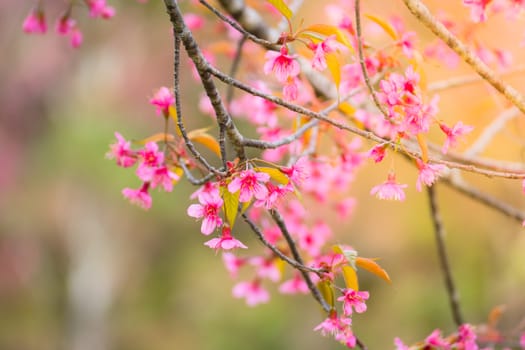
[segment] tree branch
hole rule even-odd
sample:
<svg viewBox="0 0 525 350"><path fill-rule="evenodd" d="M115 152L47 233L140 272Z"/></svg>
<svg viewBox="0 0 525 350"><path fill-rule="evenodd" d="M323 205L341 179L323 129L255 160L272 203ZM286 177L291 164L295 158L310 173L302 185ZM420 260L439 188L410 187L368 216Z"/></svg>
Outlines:
<svg viewBox="0 0 525 350"><path fill-rule="evenodd" d="M445 233L441 218L440 212L437 203L434 186L432 186L427 188L427 192L429 197L429 201L432 220L434 228L439 260L445 283L453 318L457 327L464 323L463 317L461 313L459 302L459 295L453 280L444 239L445 239Z"/></svg>

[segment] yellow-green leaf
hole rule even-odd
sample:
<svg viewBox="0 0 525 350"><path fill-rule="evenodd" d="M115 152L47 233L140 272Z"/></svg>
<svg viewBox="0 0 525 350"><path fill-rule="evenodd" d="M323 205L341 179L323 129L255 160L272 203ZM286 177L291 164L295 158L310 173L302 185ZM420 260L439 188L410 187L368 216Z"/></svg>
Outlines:
<svg viewBox="0 0 525 350"><path fill-rule="evenodd" d="M356 264L355 264L357 256L357 251L350 249L345 248L339 245L334 245L332 248L335 253L343 255L347 261L354 270L357 270Z"/></svg>
<svg viewBox="0 0 525 350"><path fill-rule="evenodd" d="M189 139L195 142L197 142L201 144L212 151L213 152L219 157L221 157L220 145L214 137L204 132L198 133L192 135L190 131L188 134Z"/></svg>
<svg viewBox="0 0 525 350"><path fill-rule="evenodd" d="M338 55L334 52L330 52L325 55L326 62L329 70L331 74L333 80L336 86L339 95L339 87L341 79L341 64L339 61Z"/></svg>
<svg viewBox="0 0 525 350"><path fill-rule="evenodd" d="M336 40L345 46L349 48L351 52L354 52L354 49L347 37L341 29L336 26L324 24L314 24L304 29L304 31L310 31L308 32L318 33L326 37L333 35L335 35Z"/></svg>
<svg viewBox="0 0 525 350"><path fill-rule="evenodd" d="M356 111L356 108L349 103L347 102L342 102L338 105L338 109L346 115L350 117L353 117Z"/></svg>
<svg viewBox="0 0 525 350"><path fill-rule="evenodd" d="M383 19L377 16L369 14L365 14L366 17L371 20L377 24L393 39L397 41L399 38L399 36L395 28L389 23Z"/></svg>
<svg viewBox="0 0 525 350"><path fill-rule="evenodd" d="M266 0L271 4L288 20L290 20L293 14L289 7L287 5L283 0Z"/></svg>
<svg viewBox="0 0 525 350"><path fill-rule="evenodd" d="M225 188L221 188L221 193L223 201L223 209L226 218L231 228L233 228L236 218L238 211L240 191L232 194Z"/></svg>
<svg viewBox="0 0 525 350"><path fill-rule="evenodd" d="M359 290L357 273L356 272L351 266L343 266L342 269L346 287L354 290L357 291Z"/></svg>
<svg viewBox="0 0 525 350"><path fill-rule="evenodd" d="M377 264L375 260L367 258L357 257L356 260L356 265L374 274L383 279L389 283L391 283L391 280L387 272Z"/></svg>
<svg viewBox="0 0 525 350"><path fill-rule="evenodd" d="M275 181L284 185L288 184L289 182L289 178L278 169L269 167L258 167L254 169L258 172L262 172L267 174Z"/></svg>
<svg viewBox="0 0 525 350"><path fill-rule="evenodd" d="M141 144L143 145L149 142L171 141L173 141L175 137L171 134L158 133L145 138L140 140L134 141L134 143Z"/></svg>
<svg viewBox="0 0 525 350"><path fill-rule="evenodd" d="M330 281L322 280L316 284L320 292L324 299L331 308L333 309L335 304L335 299L333 287L332 283Z"/></svg>
<svg viewBox="0 0 525 350"><path fill-rule="evenodd" d="M170 105L169 108L169 114L170 116L173 120L175 124L175 128L176 132L179 136L183 136L182 135L177 125L178 123L178 117L176 109L174 106Z"/></svg>

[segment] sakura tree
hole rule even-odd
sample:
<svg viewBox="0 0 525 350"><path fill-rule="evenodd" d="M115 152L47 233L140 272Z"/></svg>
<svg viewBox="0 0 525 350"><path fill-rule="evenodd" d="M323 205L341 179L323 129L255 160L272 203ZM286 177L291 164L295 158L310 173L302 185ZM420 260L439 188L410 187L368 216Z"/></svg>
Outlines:
<svg viewBox="0 0 525 350"><path fill-rule="evenodd" d="M320 20L311 23L296 15L308 2L276 0L258 1L188 1L165 0L166 20L172 23L173 48L173 87L159 87L149 100L157 117L158 133L138 136L116 133L107 157L136 174L137 182L122 190L123 197L146 211L153 206L152 190L170 192L183 180L196 187L187 204L187 217L197 220L211 254L221 254L225 268L234 280L242 269L252 277L234 282L231 293L251 307L271 301L268 286L274 283L282 295L310 294L324 312L314 330L351 348L367 349L367 341L352 329L374 298L375 291L363 287L358 278L368 272L395 286L395 282L375 258L362 256L349 238L333 236L333 223L316 213L316 207L334 208L339 220L348 220L359 201L411 201L406 191L410 186L427 196L444 285L456 331L445 336L438 328L424 339L408 346L399 338L391 340L396 349L525 349L524 323L511 330L497 328L497 307L485 325L478 325L464 316L445 243L445 228L434 184L441 183L525 226L525 214L511 203L469 183L466 175L524 181L515 192L525 191L525 167L519 162L501 157L486 157L484 152L510 121L525 112L525 100L521 92L506 81L507 77L524 69L514 63L511 51L501 47L485 45L478 35L495 17L519 23L525 11L525 2L513 0L462 0L470 15L458 21L445 12L430 11L422 0L397 0L399 12L409 10L412 20L405 22L397 12L385 17L366 12L367 3L359 0L316 2ZM503 107L479 132L455 111L440 112L440 94L468 84L486 84ZM117 11L104 0L69 1L62 15L54 19L57 34L69 37L71 47L78 48L84 39L76 16L111 19ZM212 127L187 128L192 116L184 107L181 91L197 86L201 89L200 112L209 116ZM46 1L38 1L22 24L23 32L42 35L48 31ZM384 180L369 189L368 199L346 196L358 172L380 172ZM397 168L402 161L411 165L418 179L410 185ZM433 81L428 73L436 65L452 72L446 80ZM457 76L451 69L462 62L472 70L471 76ZM181 83L181 76L189 70L195 79L191 87ZM244 243L245 231L258 238L258 245ZM523 41L523 33L516 32L516 43Z"/></svg>

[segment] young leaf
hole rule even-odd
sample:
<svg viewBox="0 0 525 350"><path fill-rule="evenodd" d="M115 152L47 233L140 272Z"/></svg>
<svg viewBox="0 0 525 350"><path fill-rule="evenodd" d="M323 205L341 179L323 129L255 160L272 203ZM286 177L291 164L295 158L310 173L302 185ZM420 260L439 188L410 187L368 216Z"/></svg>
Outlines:
<svg viewBox="0 0 525 350"><path fill-rule="evenodd" d="M393 39L397 41L399 38L398 34L395 28L389 23L381 18L374 15L369 14L365 14L365 18L366 17L371 20L377 24Z"/></svg>
<svg viewBox="0 0 525 350"><path fill-rule="evenodd" d="M193 141L201 144L209 149L213 152L219 157L221 157L221 153L219 144L215 138L207 133L202 131L204 129L199 129L194 131L198 131L200 132L193 132L193 131L188 133L188 138Z"/></svg>
<svg viewBox="0 0 525 350"><path fill-rule="evenodd" d="M169 108L169 114L170 116L173 120L175 124L175 128L177 135L182 136L182 135L177 125L178 121L178 117L177 112L174 106L170 105Z"/></svg>
<svg viewBox="0 0 525 350"><path fill-rule="evenodd" d="M339 245L334 245L332 248L335 253L343 255L347 261L354 270L358 270L357 269L356 265L357 251L350 249L346 249L343 247Z"/></svg>
<svg viewBox="0 0 525 350"><path fill-rule="evenodd" d="M351 266L343 266L342 271L343 271L343 275L345 282L346 287L354 290L357 291L359 290L357 273L356 272Z"/></svg>
<svg viewBox="0 0 525 350"><path fill-rule="evenodd" d="M289 178L278 169L274 168L266 167L258 167L254 169L258 172L262 172L267 174L275 181L281 184L285 185L289 183Z"/></svg>
<svg viewBox="0 0 525 350"><path fill-rule="evenodd" d="M339 87L341 80L341 64L338 57L336 53L332 52L325 54L325 56L327 65L336 86L339 95Z"/></svg>
<svg viewBox="0 0 525 350"><path fill-rule="evenodd" d="M333 309L335 304L335 299L333 287L332 283L330 281L322 280L317 283L317 286L323 297L329 306Z"/></svg>
<svg viewBox="0 0 525 350"><path fill-rule="evenodd" d="M318 33L326 37L333 35L335 35L336 40L348 48L349 48L352 53L354 52L354 49L347 37L341 29L336 26L323 24L314 24L304 29L305 32L309 32Z"/></svg>
<svg viewBox="0 0 525 350"><path fill-rule="evenodd" d="M266 0L275 7L289 22L293 14L289 7L287 5L283 0Z"/></svg>
<svg viewBox="0 0 525 350"><path fill-rule="evenodd" d="M391 283L391 280L387 272L382 268L372 259L367 258L357 257L355 260L357 266L362 268L372 273L385 280L386 282Z"/></svg>
<svg viewBox="0 0 525 350"><path fill-rule="evenodd" d="M150 136L146 138L139 140L133 142L135 143L143 145L144 145L149 142L153 142L168 141L172 141L175 139L173 135L169 134L160 133L156 133L156 134Z"/></svg>
<svg viewBox="0 0 525 350"><path fill-rule="evenodd" d="M233 228L236 218L238 211L240 191L232 194L225 188L221 188L221 193L224 204L223 205L223 209L226 218L229 223L231 228Z"/></svg>

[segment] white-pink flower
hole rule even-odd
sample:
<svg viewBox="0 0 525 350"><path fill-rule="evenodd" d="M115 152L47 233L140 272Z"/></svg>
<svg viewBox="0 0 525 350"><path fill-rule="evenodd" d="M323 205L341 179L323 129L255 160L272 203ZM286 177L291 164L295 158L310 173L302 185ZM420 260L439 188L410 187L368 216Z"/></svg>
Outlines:
<svg viewBox="0 0 525 350"><path fill-rule="evenodd" d="M230 250L235 248L239 248L248 249L243 243L236 239L231 235L231 228L224 226L222 232L222 236L219 238L214 238L204 243L204 245L216 250L222 249L225 250Z"/></svg>
<svg viewBox="0 0 525 350"><path fill-rule="evenodd" d="M248 202L254 197L257 199L261 200L265 199L268 193L268 188L263 184L269 181L270 177L267 173L259 173L252 170L241 171L228 185L228 190L231 194L240 191L239 201L243 203Z"/></svg>
<svg viewBox="0 0 525 350"><path fill-rule="evenodd" d="M362 313L366 311L367 307L365 302L369 297L369 293L365 291L356 291L350 288L343 290L343 295L336 300L343 302L343 308L344 314L348 316L352 315L353 309L358 313Z"/></svg>
<svg viewBox="0 0 525 350"><path fill-rule="evenodd" d="M219 211L223 204L223 200L216 194L212 194L205 192L203 192L198 195L198 197L200 204L193 204L189 206L187 210L187 214L191 217L198 218L203 218L201 226L201 232L206 235L211 234L218 226L222 225L222 220L219 215Z"/></svg>
<svg viewBox="0 0 525 350"><path fill-rule="evenodd" d="M432 164L426 163L418 159L416 160L419 173L416 183L416 187L417 191L421 192L422 188L422 184L431 187L441 174L446 168L446 166L439 164Z"/></svg>
<svg viewBox="0 0 525 350"><path fill-rule="evenodd" d="M298 56L296 55L288 55L288 50L285 44L280 48L280 52L272 51L268 51L265 56L266 60L267 60L264 66L264 73L269 74L273 72L279 82L283 83L287 81L289 77L294 77L298 75L300 71L300 67L298 62L294 59Z"/></svg>
<svg viewBox="0 0 525 350"><path fill-rule="evenodd" d="M241 282L235 285L232 292L233 296L237 298L245 298L247 305L251 306L255 306L261 303L267 303L270 297L268 292L261 286L260 281L257 279L251 282Z"/></svg>
<svg viewBox="0 0 525 350"><path fill-rule="evenodd" d="M403 201L405 198L404 188L408 186L405 184L398 184L396 181L395 174L391 172L388 175L387 181L382 184L373 187L370 193L371 195L375 195L377 198L385 200L394 200Z"/></svg>

